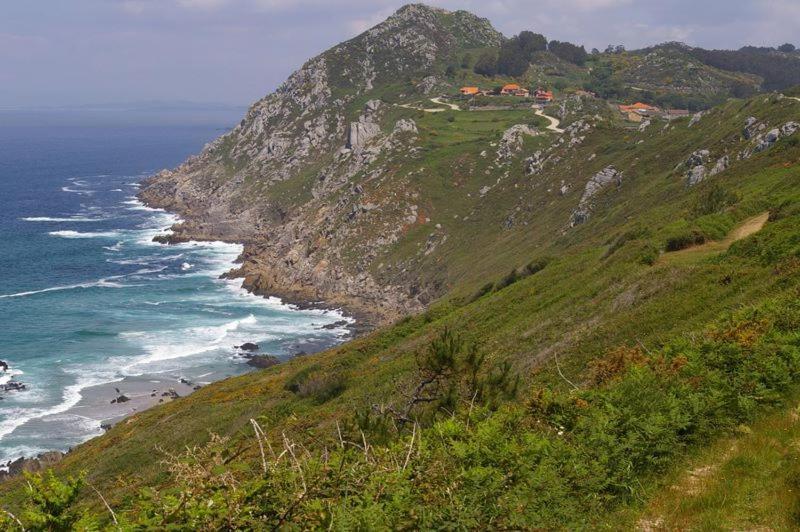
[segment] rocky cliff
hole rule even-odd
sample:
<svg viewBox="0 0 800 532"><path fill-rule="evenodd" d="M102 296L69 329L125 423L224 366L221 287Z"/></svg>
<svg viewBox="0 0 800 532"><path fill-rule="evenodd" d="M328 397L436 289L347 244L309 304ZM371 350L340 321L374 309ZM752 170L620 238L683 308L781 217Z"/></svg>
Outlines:
<svg viewBox="0 0 800 532"><path fill-rule="evenodd" d="M234 274L245 278L244 285L260 293L275 294L294 300L322 300L376 313L382 319L422 308L430 297L413 279L385 279L379 282L369 270L376 255L397 240L405 225L416 221L416 207L361 183L380 178L381 169L375 169L376 160L392 156L404 157L413 153L417 127L411 118L387 122L389 104L370 96L394 87L388 98L427 92L437 83L437 73L444 70L444 63L465 48L499 45L502 37L487 21L465 12L450 12L421 5L407 5L378 26L308 61L273 93L255 103L238 126L175 169L164 171L148 179L140 197L149 204L178 212L186 221L175 228L173 239L215 239L244 242L246 247L241 266Z"/></svg>

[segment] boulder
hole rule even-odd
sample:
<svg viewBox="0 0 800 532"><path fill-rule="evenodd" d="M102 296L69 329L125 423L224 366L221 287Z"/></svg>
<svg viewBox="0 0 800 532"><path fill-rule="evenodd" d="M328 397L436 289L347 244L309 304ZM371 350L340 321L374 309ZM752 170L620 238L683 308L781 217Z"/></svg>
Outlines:
<svg viewBox="0 0 800 532"><path fill-rule="evenodd" d="M706 149L701 149L694 152L688 157L684 164L688 169L685 175L687 184L687 186L693 186L703 181L708 173L705 165L709 159L711 153Z"/></svg>
<svg viewBox="0 0 800 532"><path fill-rule="evenodd" d="M800 123L794 121L790 121L785 124L781 127L781 136L790 136L800 129Z"/></svg>
<svg viewBox="0 0 800 532"><path fill-rule="evenodd" d="M380 133L380 128L378 124L371 122L355 122L351 123L348 131L347 148L353 150L363 149L369 141Z"/></svg>
<svg viewBox="0 0 800 532"><path fill-rule="evenodd" d="M9 367L8 363L2 360L0 360L0 370L2 370L4 372L8 370L9 368Z"/></svg>
<svg viewBox="0 0 800 532"><path fill-rule="evenodd" d="M743 130L743 135L745 139L749 140L753 135L756 130L758 121L757 117L749 116L745 121L745 126Z"/></svg>
<svg viewBox="0 0 800 532"><path fill-rule="evenodd" d="M253 355L249 357L246 364L253 367L262 369L271 367L280 363L279 358L269 355Z"/></svg>
<svg viewBox="0 0 800 532"><path fill-rule="evenodd" d="M65 453L58 451L49 451L40 454L32 458L20 458L6 464L7 472L0 471L0 481L6 478L17 476L25 472L33 473L45 470L51 467L63 459Z"/></svg>
<svg viewBox="0 0 800 532"><path fill-rule="evenodd" d="M777 142L781 135L781 130L777 128L774 128L758 138L758 142L755 148L755 152L760 152L765 150L769 148Z"/></svg>
<svg viewBox="0 0 800 532"><path fill-rule="evenodd" d="M0 385L0 391L6 392L13 391L23 391L27 389L27 386L23 383L15 381L10 381L5 384Z"/></svg>
<svg viewBox="0 0 800 532"><path fill-rule="evenodd" d="M724 171L729 167L730 163L730 159L728 155L724 155L718 159L713 168L710 170L709 175L712 176L716 175Z"/></svg>
<svg viewBox="0 0 800 532"><path fill-rule="evenodd" d="M129 398L123 394L120 395L120 396L116 398L111 401L111 404L119 404L124 403L130 401L130 398Z"/></svg>
<svg viewBox="0 0 800 532"><path fill-rule="evenodd" d="M687 173L686 178L687 182L687 186L693 186L700 183L705 179L707 172L705 165L698 165L691 168Z"/></svg>
<svg viewBox="0 0 800 532"><path fill-rule="evenodd" d="M239 346L233 346L237 349L239 349L243 351L257 351L259 348L258 344L248 342L245 343Z"/></svg>
<svg viewBox="0 0 800 532"><path fill-rule="evenodd" d="M593 176L587 183L583 194L576 209L571 215L570 222L571 227L585 223L589 219L592 209L592 199L602 190L611 184L615 183L619 187L622 183L622 174L613 166L608 166Z"/></svg>
<svg viewBox="0 0 800 532"><path fill-rule="evenodd" d="M416 134L418 131L416 124L413 120L404 118L397 121L394 127L393 133L403 133L408 132Z"/></svg>

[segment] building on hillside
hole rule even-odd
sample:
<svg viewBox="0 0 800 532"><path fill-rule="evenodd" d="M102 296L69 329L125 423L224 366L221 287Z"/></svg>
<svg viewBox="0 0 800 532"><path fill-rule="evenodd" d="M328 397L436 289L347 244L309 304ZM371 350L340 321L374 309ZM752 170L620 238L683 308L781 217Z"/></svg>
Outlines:
<svg viewBox="0 0 800 532"><path fill-rule="evenodd" d="M642 116L649 116L660 111L658 107L657 107L640 102L637 102L631 105L619 105L619 109L623 114L627 114L632 112L637 113Z"/></svg>
<svg viewBox="0 0 800 532"><path fill-rule="evenodd" d="M513 95L519 97L524 97L526 98L530 96L530 92L529 90L524 88L520 88L520 89L514 92Z"/></svg>
<svg viewBox="0 0 800 532"><path fill-rule="evenodd" d="M539 103L550 103L553 99L553 95L552 91L546 91L541 89L537 89L534 93L535 100Z"/></svg>
<svg viewBox="0 0 800 532"><path fill-rule="evenodd" d="M673 119L688 116L692 113L688 110L680 109L670 109L665 111L664 117L670 120Z"/></svg>
<svg viewBox="0 0 800 532"><path fill-rule="evenodd" d="M511 84L507 84L502 87L500 93L502 95L514 95L518 91L522 89L518 84L513 83Z"/></svg>
<svg viewBox="0 0 800 532"><path fill-rule="evenodd" d="M466 86L461 88L460 87L459 91L461 95L469 96L473 96L478 94L481 92L479 88L479 87L470 86Z"/></svg>
<svg viewBox="0 0 800 532"><path fill-rule="evenodd" d="M624 113L626 116L627 120L631 121L632 122L642 122L643 120L643 115L638 113L639 112L631 111L626 112L628 113Z"/></svg>

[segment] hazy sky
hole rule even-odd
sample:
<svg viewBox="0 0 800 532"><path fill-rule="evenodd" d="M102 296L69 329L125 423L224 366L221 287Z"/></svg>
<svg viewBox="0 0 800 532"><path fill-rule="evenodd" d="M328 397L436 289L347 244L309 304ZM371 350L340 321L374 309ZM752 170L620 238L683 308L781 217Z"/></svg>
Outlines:
<svg viewBox="0 0 800 532"><path fill-rule="evenodd" d="M292 71L310 57L384 19L405 2L389 0L0 0L0 108L19 106L60 105L158 100L181 100L247 104L274 89ZM467 9L490 19L506 36L528 28L554 38L601 48L617 42L631 48L668 40L678 40L703 47L738 47L744 44L773 45L800 40L800 0L432 0L428 3L451 9Z"/></svg>

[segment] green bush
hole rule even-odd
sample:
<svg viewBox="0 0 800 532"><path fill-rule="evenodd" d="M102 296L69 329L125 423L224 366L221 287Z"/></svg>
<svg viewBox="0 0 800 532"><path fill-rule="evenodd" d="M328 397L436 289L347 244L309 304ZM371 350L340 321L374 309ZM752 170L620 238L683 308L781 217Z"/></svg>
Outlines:
<svg viewBox="0 0 800 532"><path fill-rule="evenodd" d="M665 250L669 252L678 251L695 245L699 245L705 243L706 239L705 235L697 229L692 229L685 232L673 235L666 239Z"/></svg>

